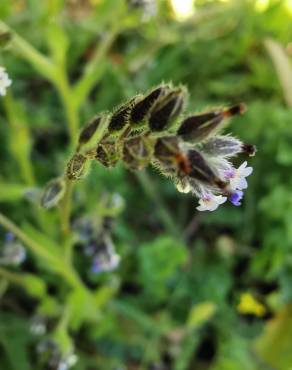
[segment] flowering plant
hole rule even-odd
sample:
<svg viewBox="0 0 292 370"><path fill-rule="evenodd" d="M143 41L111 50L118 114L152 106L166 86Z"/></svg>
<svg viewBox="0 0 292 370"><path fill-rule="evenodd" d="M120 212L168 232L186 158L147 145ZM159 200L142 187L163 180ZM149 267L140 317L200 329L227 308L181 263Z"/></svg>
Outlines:
<svg viewBox="0 0 292 370"><path fill-rule="evenodd" d="M143 0L19 1L2 0L0 6L1 83L0 110L1 171L0 180L0 307L0 363L8 370L49 369L102 369L181 370L199 368L245 370L246 363L257 370L261 361L283 370L281 351L289 341L280 328L289 327L290 245L291 182L287 176L290 163L290 112L284 105L279 84L262 43L263 35L276 35L276 28L281 29L282 41L288 51L290 17L275 6L266 14L253 12L254 2L198 2L193 18L185 22L176 22L168 1ZM275 331L262 334L274 314ZM281 24L268 23L274 11ZM268 41L268 51L278 51L273 42ZM246 143L256 143L260 150L254 159L255 146ZM228 202L241 207L219 206ZM291 363L288 350L286 364Z"/></svg>

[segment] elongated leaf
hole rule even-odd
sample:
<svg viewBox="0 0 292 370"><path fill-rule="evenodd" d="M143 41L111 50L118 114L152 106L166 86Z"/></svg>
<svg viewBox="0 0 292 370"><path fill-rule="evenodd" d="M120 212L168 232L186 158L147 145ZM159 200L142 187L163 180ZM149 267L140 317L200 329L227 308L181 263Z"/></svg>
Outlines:
<svg viewBox="0 0 292 370"><path fill-rule="evenodd" d="M290 107L292 107L292 65L284 49L281 44L272 39L266 39L264 43L271 58L273 62L278 76L283 89L284 96L287 104Z"/></svg>
<svg viewBox="0 0 292 370"><path fill-rule="evenodd" d="M27 235L31 237L35 242L40 243L38 244L47 250L47 251L51 252L51 254L55 256L59 255L61 258L61 247L51 239L44 234L33 227L32 225L28 224L23 224L23 229Z"/></svg>
<svg viewBox="0 0 292 370"><path fill-rule="evenodd" d="M0 202L13 202L18 200L22 198L24 194L27 187L23 185L15 183L8 183L2 182L0 179Z"/></svg>

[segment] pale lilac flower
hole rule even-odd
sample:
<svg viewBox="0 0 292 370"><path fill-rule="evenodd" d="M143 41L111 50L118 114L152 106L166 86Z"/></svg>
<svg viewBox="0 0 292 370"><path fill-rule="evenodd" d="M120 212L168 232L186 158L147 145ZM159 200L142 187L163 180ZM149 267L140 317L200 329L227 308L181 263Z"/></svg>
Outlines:
<svg viewBox="0 0 292 370"><path fill-rule="evenodd" d="M6 90L12 83L12 81L10 80L5 68L0 66L0 96L5 96L6 94Z"/></svg>
<svg viewBox="0 0 292 370"><path fill-rule="evenodd" d="M205 194L199 201L199 205L200 204L196 209L200 211L212 211L216 210L219 206L220 205L224 203L227 199L228 198L221 195L217 195L217 196L211 193L207 193L209 194Z"/></svg>
<svg viewBox="0 0 292 370"><path fill-rule="evenodd" d="M247 160L240 165L238 169L232 168L231 168L225 172L226 179L228 179L230 183L230 186L231 190L242 190L247 188L248 186L246 179L246 177L247 177L252 173L253 169L252 167L246 167L247 165Z"/></svg>

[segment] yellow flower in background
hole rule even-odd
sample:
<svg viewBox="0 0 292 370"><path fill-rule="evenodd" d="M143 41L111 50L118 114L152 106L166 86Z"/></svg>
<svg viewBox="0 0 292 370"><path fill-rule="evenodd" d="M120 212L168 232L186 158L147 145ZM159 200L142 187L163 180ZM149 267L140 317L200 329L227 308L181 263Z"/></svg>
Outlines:
<svg viewBox="0 0 292 370"><path fill-rule="evenodd" d="M195 9L194 4L194 0L170 0L170 4L175 18L179 21L183 21L191 17L194 13Z"/></svg>
<svg viewBox="0 0 292 370"><path fill-rule="evenodd" d="M259 302L249 293L244 293L240 295L240 300L238 305L237 306L237 310L242 314L252 314L256 316L261 317L266 313L266 309L264 305L263 305Z"/></svg>

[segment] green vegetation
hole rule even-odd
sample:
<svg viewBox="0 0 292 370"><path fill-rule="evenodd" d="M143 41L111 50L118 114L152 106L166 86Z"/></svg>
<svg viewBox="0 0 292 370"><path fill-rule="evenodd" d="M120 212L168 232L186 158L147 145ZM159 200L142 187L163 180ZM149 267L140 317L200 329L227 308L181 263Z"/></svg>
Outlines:
<svg viewBox="0 0 292 370"><path fill-rule="evenodd" d="M292 15L285 1L271 0L265 8L258 8L259 1L246 0L222 1L197 0L194 15L182 22L175 19L168 0L98 0L0 0L0 66L4 66L13 82L0 102L0 370L77 369L88 370L292 370L292 228L291 224L292 206L292 61ZM40 194L48 182L62 175L68 159L72 156L80 130L94 116L102 111L109 111L133 96L170 80L175 85L186 85L190 93L187 109L194 113L245 102L248 110L242 117L232 119L226 133L231 132L246 142L257 145L257 155L248 161L254 170L241 208L226 204L214 212L196 212L197 199L189 194L179 194L171 181L161 176L151 168L138 172L128 171L122 163L109 169L95 162L86 177L67 192L57 208L45 209L40 207ZM103 254L102 261L96 258L96 247L110 252L110 262Z"/></svg>

